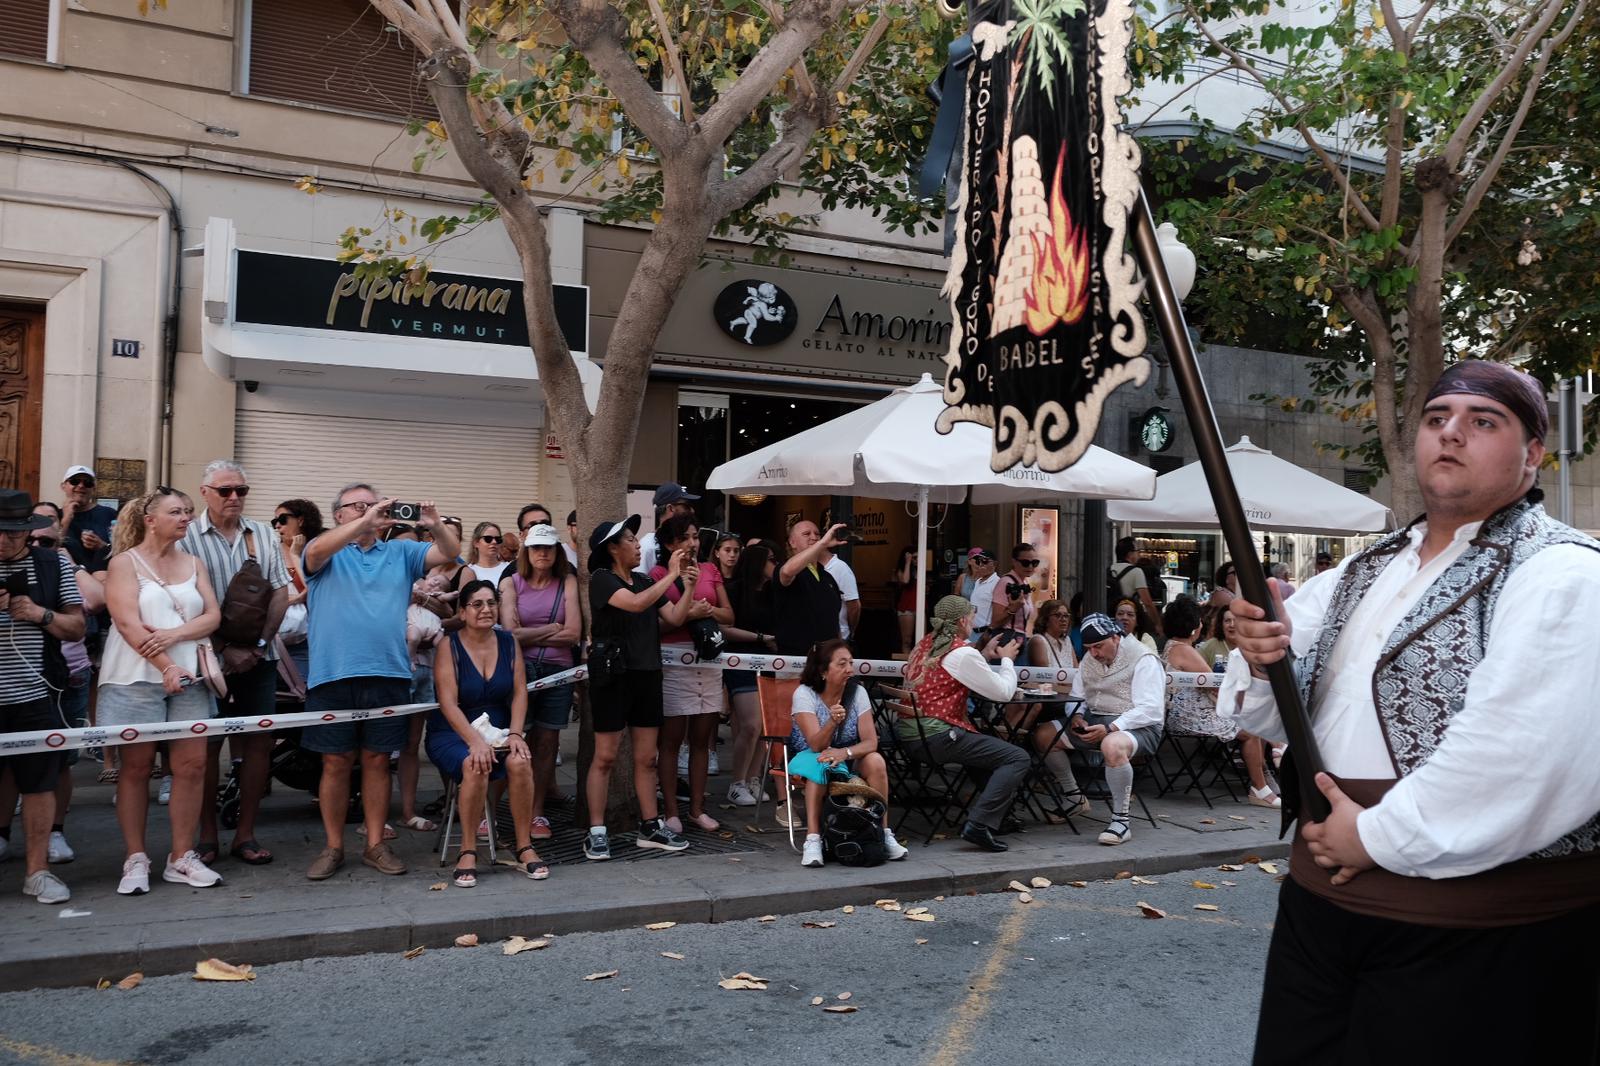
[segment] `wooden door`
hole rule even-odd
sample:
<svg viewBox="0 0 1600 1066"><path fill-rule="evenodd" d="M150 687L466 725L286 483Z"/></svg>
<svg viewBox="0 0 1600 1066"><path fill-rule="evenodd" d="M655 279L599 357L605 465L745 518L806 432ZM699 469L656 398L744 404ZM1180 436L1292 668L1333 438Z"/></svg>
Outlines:
<svg viewBox="0 0 1600 1066"><path fill-rule="evenodd" d="M45 315L43 309L13 305L0 305L0 487L20 488L40 498L40 449L44 376L44 339Z"/></svg>

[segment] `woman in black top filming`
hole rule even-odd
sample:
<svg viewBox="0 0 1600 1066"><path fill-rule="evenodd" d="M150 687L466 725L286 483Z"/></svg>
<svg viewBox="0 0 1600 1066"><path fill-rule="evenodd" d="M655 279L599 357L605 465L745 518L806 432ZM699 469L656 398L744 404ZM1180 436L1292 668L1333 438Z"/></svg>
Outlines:
<svg viewBox="0 0 1600 1066"><path fill-rule="evenodd" d="M776 568L771 549L759 544L744 549L725 588L734 612L734 625L723 627L728 653L765 655L776 651L774 607L771 584ZM755 670L725 669L721 678L730 698L733 760L728 766L733 779L727 793L728 802L741 807L755 806L759 798L771 798L763 792L765 753L758 748L762 725Z"/></svg>
<svg viewBox="0 0 1600 1066"><path fill-rule="evenodd" d="M679 852L688 846L688 840L667 828L659 816L656 798L658 737L663 717L660 629L680 629L688 618L694 597L686 593L675 604L667 599L665 591L681 578L689 592L699 575L693 547L678 551L669 558L664 575L654 582L633 570L640 562L638 514L623 521L602 523L589 537L590 594L593 646L588 660L596 746L586 782L591 827L584 844L585 857L596 862L610 858L610 846L604 821L610 778L625 727L631 734L634 780L641 820L636 846Z"/></svg>

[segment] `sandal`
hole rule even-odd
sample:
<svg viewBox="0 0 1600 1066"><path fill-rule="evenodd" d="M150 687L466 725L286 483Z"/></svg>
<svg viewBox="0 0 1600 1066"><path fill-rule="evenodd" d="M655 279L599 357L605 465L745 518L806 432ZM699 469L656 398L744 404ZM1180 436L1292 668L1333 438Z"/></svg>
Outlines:
<svg viewBox="0 0 1600 1066"><path fill-rule="evenodd" d="M250 865L266 865L273 861L273 854L253 839L235 842L230 849L230 855Z"/></svg>
<svg viewBox="0 0 1600 1066"><path fill-rule="evenodd" d="M474 888L477 884L476 870L475 865L478 855L475 849L464 849L458 853L457 865L452 872L454 886L461 888ZM470 855L474 858L474 867L467 868L460 865L463 858Z"/></svg>
<svg viewBox="0 0 1600 1066"><path fill-rule="evenodd" d="M552 839L553 835L551 824L547 818L541 815L533 818L530 833L533 839L544 840Z"/></svg>
<svg viewBox="0 0 1600 1066"><path fill-rule="evenodd" d="M515 856L520 857L525 852L532 852L534 857L531 861L520 864L519 868L531 879L536 880L548 879L550 872L548 866L544 865L535 848L531 844L516 849Z"/></svg>
<svg viewBox="0 0 1600 1066"><path fill-rule="evenodd" d="M383 830L382 837L384 841L391 841L397 838L397 834L393 827L389 824L385 822ZM363 824L358 827L356 832L359 837L366 838L366 826Z"/></svg>
<svg viewBox="0 0 1600 1066"><path fill-rule="evenodd" d="M202 863L207 866L213 865L217 861L219 853L219 843L215 841L202 841L196 846L195 851Z"/></svg>
<svg viewBox="0 0 1600 1066"><path fill-rule="evenodd" d="M419 815L415 815L405 821L404 825L408 828L415 831L424 833L437 831L437 824Z"/></svg>
<svg viewBox="0 0 1600 1066"><path fill-rule="evenodd" d="M108 767L99 772L97 779L99 783L113 783L117 782L119 774L118 768L114 767Z"/></svg>

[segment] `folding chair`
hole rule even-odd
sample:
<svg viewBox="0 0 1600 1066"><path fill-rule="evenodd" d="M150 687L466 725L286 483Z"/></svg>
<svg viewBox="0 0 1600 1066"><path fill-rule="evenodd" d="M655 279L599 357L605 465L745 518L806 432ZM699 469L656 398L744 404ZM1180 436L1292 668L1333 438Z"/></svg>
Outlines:
<svg viewBox="0 0 1600 1066"><path fill-rule="evenodd" d="M1229 772L1237 772L1234 763L1234 753L1237 747L1237 740L1225 740L1212 734L1168 733L1164 738L1161 751L1171 751L1178 763L1177 770L1169 772L1158 795L1165 795L1186 778L1189 782L1183 793L1197 790L1208 807L1214 806L1206 788L1221 784L1233 801L1239 803L1240 797L1229 780ZM1241 783L1247 785L1247 779L1241 777ZM1187 749L1185 742L1193 742Z"/></svg>
<svg viewBox="0 0 1600 1066"><path fill-rule="evenodd" d="M761 742L767 745L769 766L768 773L775 785L775 796L781 793L788 804L787 826L791 847L797 851L802 849L796 844L794 827L795 819L792 791L796 783L803 780L789 775L789 742L792 730L792 701L794 692L800 683L798 678L773 678L758 674L757 681L762 723ZM758 792L754 820L759 827L762 795Z"/></svg>
<svg viewBox="0 0 1600 1066"><path fill-rule="evenodd" d="M445 807L438 834L439 866L446 866L452 826L457 819L458 811L458 799L459 783L453 779L446 777ZM496 814L490 797L492 790L486 787L484 816L490 827L488 846L489 866L493 866L496 860L495 839L497 835ZM468 831L464 815L461 819L462 824L461 839L465 842ZM472 827L471 832L475 835L477 827Z"/></svg>
<svg viewBox="0 0 1600 1066"><path fill-rule="evenodd" d="M925 746L929 735L925 730L926 719L917 708L914 696L907 692L905 700L886 700L886 708L894 714L896 722L907 719L916 723L918 737L910 740L900 737L893 725L887 730L903 769L903 788L892 797L901 814L895 828L897 834L913 809L927 817L930 827L924 843L928 844L945 827L960 831L975 792L965 787L973 780L965 767L947 765L931 757ZM880 730L880 749L883 745L884 730Z"/></svg>

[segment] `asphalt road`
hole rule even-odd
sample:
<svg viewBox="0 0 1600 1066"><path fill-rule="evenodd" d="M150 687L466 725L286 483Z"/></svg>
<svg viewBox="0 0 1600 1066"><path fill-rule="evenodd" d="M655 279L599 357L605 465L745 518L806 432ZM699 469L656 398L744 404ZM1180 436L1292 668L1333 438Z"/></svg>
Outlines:
<svg viewBox="0 0 1600 1066"><path fill-rule="evenodd" d="M897 1064L1113 1062L1236 1065L1249 1059L1262 970L1278 888L1273 873L1249 866L1238 873L1210 868L1153 877L1044 888L1027 904L1014 893L900 903L899 913L868 906L755 921L561 936L541 948L506 957L502 943L426 951L416 958L370 955L267 966L250 983L208 983L185 976L151 978L132 990L58 989L0 995L0 1062L68 1066L114 1063L609 1063L863 1062ZM717 982L743 971L769 980L765 990L725 990ZM1142 916L1141 900L1167 912L1163 920ZM932 922L908 919L912 907L926 907ZM815 999L857 1011L827 1014ZM586 982L585 976L614 970L614 977Z"/></svg>

